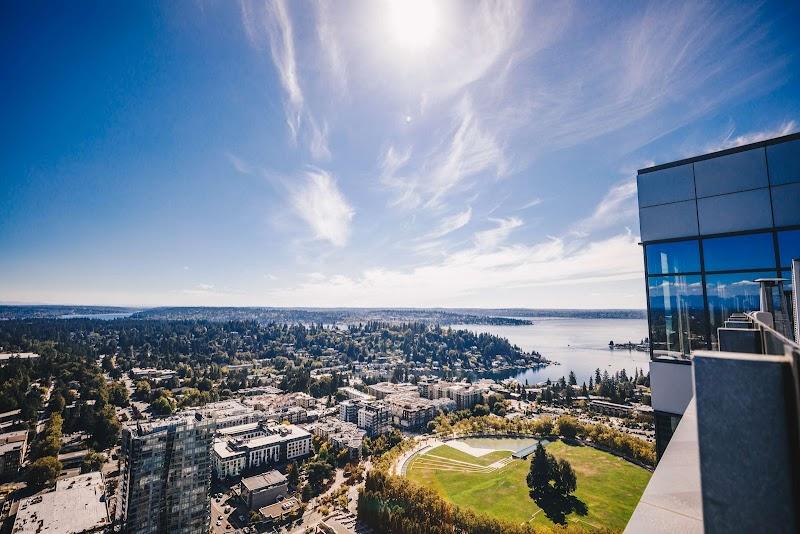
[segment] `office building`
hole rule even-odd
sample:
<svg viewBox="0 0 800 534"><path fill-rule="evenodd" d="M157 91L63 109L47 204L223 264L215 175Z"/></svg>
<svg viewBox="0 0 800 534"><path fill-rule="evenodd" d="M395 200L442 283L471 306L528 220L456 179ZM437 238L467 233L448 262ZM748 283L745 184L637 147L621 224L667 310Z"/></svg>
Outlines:
<svg viewBox="0 0 800 534"><path fill-rule="evenodd" d="M181 412L171 417L133 424L123 428L122 437L123 482L121 504L125 531L133 533L207 533L209 524L210 512L211 450L214 433L214 418L209 412Z"/></svg>
<svg viewBox="0 0 800 534"><path fill-rule="evenodd" d="M250 510L257 510L262 507L273 504L280 498L285 497L288 493L287 478L278 471L273 470L265 473L243 479L240 483L240 495Z"/></svg>
<svg viewBox="0 0 800 534"><path fill-rule="evenodd" d="M800 417L800 349L791 327L798 304L792 290L800 272L800 135L796 134L639 171L640 220L645 252L651 349L652 406L656 411L658 464L625 530L627 534L759 532L788 533L800 531Z"/></svg>
<svg viewBox="0 0 800 534"><path fill-rule="evenodd" d="M57 482L54 490L20 500L12 530L13 534L38 534L42 533L81 534L109 532L111 525L106 504L105 486L101 473L93 472L63 479Z"/></svg>
<svg viewBox="0 0 800 534"><path fill-rule="evenodd" d="M775 278L787 279L774 287L783 291L774 299L792 302L791 259L800 258L800 134L793 135L640 170L638 174L638 194L642 244L644 249L651 357L652 404L655 411L657 456L661 457L692 396L691 354L697 350L721 350L718 331L734 314L759 310L760 288L756 280ZM791 309L774 316L775 327L783 333L791 332Z"/></svg>

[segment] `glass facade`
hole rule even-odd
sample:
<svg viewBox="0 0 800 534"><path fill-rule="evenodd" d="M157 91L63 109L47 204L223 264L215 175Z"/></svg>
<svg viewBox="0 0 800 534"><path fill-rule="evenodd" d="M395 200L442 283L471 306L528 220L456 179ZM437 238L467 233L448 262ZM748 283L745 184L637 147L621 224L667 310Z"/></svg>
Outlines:
<svg viewBox="0 0 800 534"><path fill-rule="evenodd" d="M711 330L711 345L713 350L719 350L717 329L723 326L725 321L734 313L741 313L759 310L759 284L755 280L761 278L773 278L777 275L775 271L750 272L721 274L707 274L706 279L706 287L709 319Z"/></svg>
<svg viewBox="0 0 800 534"><path fill-rule="evenodd" d="M780 250L780 266L786 268L791 268L793 258L794 259L800 259L800 230L790 230L786 231L782 231L777 233L779 252Z"/></svg>
<svg viewBox="0 0 800 534"><path fill-rule="evenodd" d="M722 271L748 269L775 268L775 257L773 236L771 232L725 237L703 239L704 266L706 271Z"/></svg>
<svg viewBox="0 0 800 534"><path fill-rule="evenodd" d="M689 241L683 241L651 244L646 246L647 269L650 274L667 274L701 272L700 263L699 244L697 240L691 240Z"/></svg>
<svg viewBox="0 0 800 534"><path fill-rule="evenodd" d="M773 307L788 312L774 314L774 324L779 331L790 332L792 324L792 303L791 261L800 257L800 133L781 138L641 170L637 176L641 241L644 247L651 364L652 403L655 417L657 458L661 457L693 393L691 373L684 372L694 350L719 350L718 331L734 313L748 312L760 309L760 286L756 279L781 277L786 280L772 292Z"/></svg>
<svg viewBox="0 0 800 534"><path fill-rule="evenodd" d="M660 242L646 243L645 250L651 354L654 359L687 359L692 350L703 349L719 350L717 331L733 313L757 311L760 307L758 278L785 277L784 292L790 297L782 303L775 301L775 309L786 308L786 303L791 303L791 259L800 258L800 228L784 229Z"/></svg>
<svg viewBox="0 0 800 534"><path fill-rule="evenodd" d="M649 310L649 319L651 327L651 348L654 356L680 359L686 357L692 349L703 348L707 345L707 327L705 320L703 293L701 277L697 275L688 276L654 276L648 278Z"/></svg>

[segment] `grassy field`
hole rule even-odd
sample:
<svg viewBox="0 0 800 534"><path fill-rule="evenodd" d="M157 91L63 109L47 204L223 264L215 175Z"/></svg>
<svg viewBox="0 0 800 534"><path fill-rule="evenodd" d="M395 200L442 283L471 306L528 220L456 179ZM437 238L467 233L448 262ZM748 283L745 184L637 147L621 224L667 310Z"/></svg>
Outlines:
<svg viewBox="0 0 800 534"><path fill-rule="evenodd" d="M529 496L525 480L530 464L529 460L512 460L502 468L493 470L486 467L496 461L510 457L510 452L500 451L478 458L444 445L425 454L415 457L409 467L407 476L413 481L434 489L453 503L499 518L520 523L530 521L535 525L550 525L554 524ZM561 441L547 445L547 450L558 458L566 458L577 474L578 488L574 495L586 508L584 515L574 511L566 516L567 521L580 525L602 526L616 530L623 530L650 477L650 472L612 455L587 446L569 445Z"/></svg>

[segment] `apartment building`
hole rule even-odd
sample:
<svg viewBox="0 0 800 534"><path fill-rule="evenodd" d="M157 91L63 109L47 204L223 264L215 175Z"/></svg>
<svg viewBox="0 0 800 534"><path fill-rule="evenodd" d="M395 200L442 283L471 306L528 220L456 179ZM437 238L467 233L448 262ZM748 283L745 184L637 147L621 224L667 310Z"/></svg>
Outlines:
<svg viewBox="0 0 800 534"><path fill-rule="evenodd" d="M219 478L240 476L244 471L274 465L308 456L312 453L311 434L298 426L279 424L269 421L228 428L219 432L213 446L213 468L215 475Z"/></svg>

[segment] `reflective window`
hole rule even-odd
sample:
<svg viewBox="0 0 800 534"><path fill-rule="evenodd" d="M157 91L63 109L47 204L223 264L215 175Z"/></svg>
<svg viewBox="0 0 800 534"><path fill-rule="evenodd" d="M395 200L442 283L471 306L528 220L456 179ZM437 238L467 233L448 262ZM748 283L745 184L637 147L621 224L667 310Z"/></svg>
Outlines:
<svg viewBox="0 0 800 534"><path fill-rule="evenodd" d="M646 245L647 266L648 274L666 274L696 272L700 272L700 266L699 245L697 240L684 241Z"/></svg>
<svg viewBox="0 0 800 534"><path fill-rule="evenodd" d="M648 277L649 289L650 339L653 357L684 358L694 349L707 347L707 331L705 320L701 277L697 275L675 276Z"/></svg>
<svg viewBox="0 0 800 534"><path fill-rule="evenodd" d="M695 181L697 197L703 197L749 190L768 186L765 157L765 152L763 148L758 148L699 161L694 164Z"/></svg>
<svg viewBox="0 0 800 534"><path fill-rule="evenodd" d="M752 272L729 274L706 275L706 289L709 311L709 315L711 330L712 350L719 350L717 331L733 313L741 313L759 310L760 298L759 285L755 280L759 278L774 278L776 275L775 271L759 271Z"/></svg>
<svg viewBox="0 0 800 534"><path fill-rule="evenodd" d="M788 231L778 232L778 240L780 256L780 267L791 267L792 261L794 259L800 259L800 230L792 230Z"/></svg>
<svg viewBox="0 0 800 534"><path fill-rule="evenodd" d="M769 167L770 178L770 182L774 185L796 182L800 182L800 140L795 140L790 142L781 143L767 147L767 155Z"/></svg>
<svg viewBox="0 0 800 534"><path fill-rule="evenodd" d="M705 270L710 271L762 268L775 268L774 246L772 233L761 233L748 235L705 239L703 241L703 250Z"/></svg>

